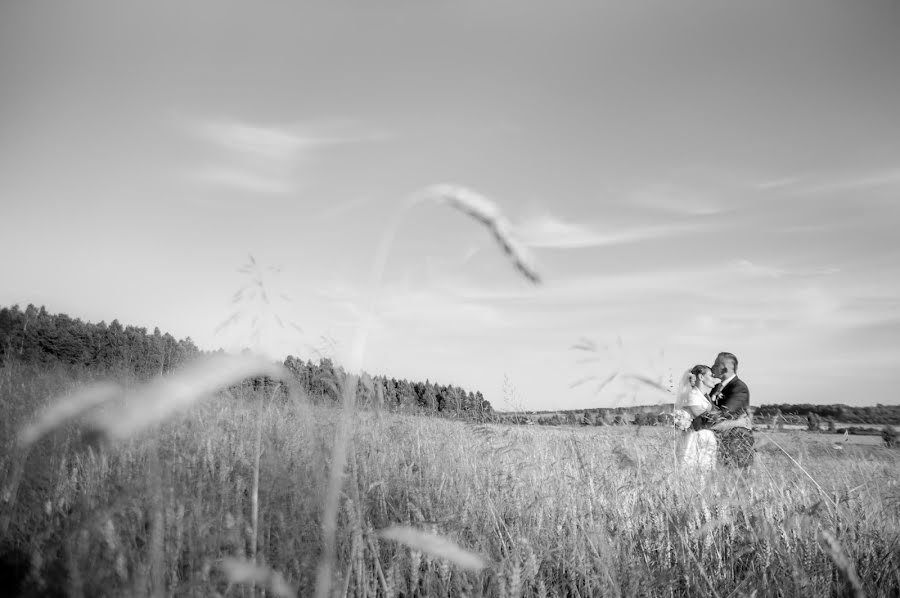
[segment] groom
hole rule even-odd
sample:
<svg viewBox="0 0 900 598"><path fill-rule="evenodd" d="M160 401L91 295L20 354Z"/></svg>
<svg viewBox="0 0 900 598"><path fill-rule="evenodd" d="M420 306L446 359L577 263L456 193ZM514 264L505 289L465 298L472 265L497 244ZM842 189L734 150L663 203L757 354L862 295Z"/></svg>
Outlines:
<svg viewBox="0 0 900 598"><path fill-rule="evenodd" d="M717 407L722 410L723 416L727 419L736 419L744 415L749 416L749 390L747 385L737 377L738 359L734 354L726 352L720 352L711 368L714 376L722 381L711 390L710 396Z"/></svg>
<svg viewBox="0 0 900 598"><path fill-rule="evenodd" d="M710 391L711 400L720 411L725 421L713 428L719 438L719 458L722 464L745 468L752 462L754 438L752 432L752 422L749 410L749 387L737 377L738 359L733 353L720 352L712 367L712 374L723 381Z"/></svg>

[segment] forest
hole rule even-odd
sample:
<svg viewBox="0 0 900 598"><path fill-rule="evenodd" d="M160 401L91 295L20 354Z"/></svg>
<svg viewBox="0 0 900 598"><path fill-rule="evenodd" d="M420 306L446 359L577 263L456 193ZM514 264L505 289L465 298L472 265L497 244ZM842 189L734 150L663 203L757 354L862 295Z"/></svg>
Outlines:
<svg viewBox="0 0 900 598"><path fill-rule="evenodd" d="M15 306L0 308L0 362L11 359L34 364L63 364L100 373L125 373L141 380L167 372L205 353L198 348L190 338L178 339L155 328L151 334L144 327L124 326L117 321L92 323L63 314L51 314L43 307L28 306L23 310ZM482 421L491 417L493 409L480 391L467 390L456 386L364 374L359 378L358 399L361 404L378 405L388 409L455 417ZM315 401L338 401L341 384L347 373L329 358L322 358L317 362L288 355L282 364L291 372L302 390Z"/></svg>

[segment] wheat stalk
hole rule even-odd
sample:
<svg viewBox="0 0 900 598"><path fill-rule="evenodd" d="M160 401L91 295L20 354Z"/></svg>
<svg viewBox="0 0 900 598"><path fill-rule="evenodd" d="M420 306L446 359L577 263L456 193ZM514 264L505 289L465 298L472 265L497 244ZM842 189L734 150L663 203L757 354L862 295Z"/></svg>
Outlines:
<svg viewBox="0 0 900 598"><path fill-rule="evenodd" d="M279 598L294 598L297 594L280 573L268 567L259 565L242 559L232 558L224 558L219 565L229 584L258 584L266 588Z"/></svg>
<svg viewBox="0 0 900 598"><path fill-rule="evenodd" d="M471 190L454 185L435 185L413 194L403 203L383 232L375 253L371 270L370 305L366 316L357 330L350 352L349 374L346 380L343 395L343 412L336 426L331 464L322 517L323 549L316 577L316 598L326 598L330 592L335 562L337 522L341 490L343 486L349 439L355 402L357 380L362 368L364 354L375 312L390 248L406 213L414 206L423 201L436 201L448 204L474 218L489 228L500 245L520 272L532 282L538 283L540 279L525 248L512 237L510 224L494 202Z"/></svg>
<svg viewBox="0 0 900 598"><path fill-rule="evenodd" d="M461 186L449 184L438 184L426 188L419 194L424 199L444 203L472 217L488 228L500 246L515 266L527 279L536 284L541 282L541 278L536 269L533 258L528 250L513 236L513 227L495 202L473 190Z"/></svg>
<svg viewBox="0 0 900 598"><path fill-rule="evenodd" d="M123 392L122 386L109 382L104 382L91 385L77 392L62 397L53 402L36 417L35 421L21 430L18 440L20 446L27 447L31 445L47 434L68 422L91 410L112 400Z"/></svg>
<svg viewBox="0 0 900 598"><path fill-rule="evenodd" d="M249 377L266 376L274 379L287 380L287 374L283 367L258 357L244 356L213 355L197 359L178 372L167 377L155 379L128 392L115 385L104 383L94 385L78 393L58 399L18 436L21 446L28 446L54 429L93 409L90 420L85 426L86 436L110 440L125 439L136 435L146 428L161 422L178 412L185 410L200 399ZM119 394L124 394L121 404L102 410L94 409L107 403Z"/></svg>
<svg viewBox="0 0 900 598"><path fill-rule="evenodd" d="M835 565L852 588L852 596L855 598L865 598L865 594L862 583L848 555L838 540L830 531L822 529L820 533L821 539L821 544Z"/></svg>
<svg viewBox="0 0 900 598"><path fill-rule="evenodd" d="M447 538L436 534L419 530L406 526L393 526L378 531L378 536L384 539L395 541L407 546L411 549L439 559L443 559L465 570L479 571L487 567L487 561L479 555L464 549Z"/></svg>

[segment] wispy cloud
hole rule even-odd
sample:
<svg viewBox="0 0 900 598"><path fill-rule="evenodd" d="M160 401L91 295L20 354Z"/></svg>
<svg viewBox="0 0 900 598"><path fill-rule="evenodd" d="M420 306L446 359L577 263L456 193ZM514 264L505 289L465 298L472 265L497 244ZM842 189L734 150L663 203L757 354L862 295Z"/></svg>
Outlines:
<svg viewBox="0 0 900 598"><path fill-rule="evenodd" d="M799 269L787 269L775 266L763 264L744 259L734 261L732 265L735 272L755 277L772 278L825 276L838 273L840 269L836 267L824 267L805 270Z"/></svg>
<svg viewBox="0 0 900 598"><path fill-rule="evenodd" d="M698 224L680 223L616 229L600 232L583 225L567 222L550 215L543 215L525 221L515 226L515 233L524 245L536 248L569 249L578 249L625 244L690 232L698 229Z"/></svg>
<svg viewBox="0 0 900 598"><path fill-rule="evenodd" d="M778 278L784 275L786 271L780 268L762 265L743 259L735 262L734 266L737 271L754 276L758 276L770 278Z"/></svg>
<svg viewBox="0 0 900 598"><path fill-rule="evenodd" d="M490 304L504 304L509 308L516 304L570 309L581 306L597 311L625 303L633 307L636 300L648 301L658 304L665 300L663 296L675 292L682 293L693 288L702 288L715 282L718 275L726 271L721 268L671 268L671 269L610 274L590 274L554 280L552 284L535 291L516 287L490 288L473 286L457 280L450 280L438 286L443 295L451 295L462 301Z"/></svg>
<svg viewBox="0 0 900 598"><path fill-rule="evenodd" d="M497 307L446 293L441 287L413 289L405 284L385 284L378 292L376 312L373 317L368 314L370 298L363 289L343 283L334 283L316 289L315 293L348 318L342 323L354 327L371 316L371 322L378 330L396 326L413 326L418 329L459 331L469 327L503 327L509 322Z"/></svg>
<svg viewBox="0 0 900 598"><path fill-rule="evenodd" d="M354 131L353 127L345 123L290 125L260 125L232 119L196 121L189 127L194 134L209 144L208 152L213 151L212 165L198 169L193 175L197 180L210 185L263 194L283 194L295 191L302 185L303 166L318 153L329 147L379 139L384 135L361 129Z"/></svg>
<svg viewBox="0 0 900 598"><path fill-rule="evenodd" d="M285 194L294 191L296 187L294 179L285 173L261 172L245 169L239 169L234 167L216 166L211 166L196 170L194 177L197 181L206 184L262 194Z"/></svg>
<svg viewBox="0 0 900 598"><path fill-rule="evenodd" d="M717 214L723 211L721 202L712 196L709 191L702 191L698 189L691 189L675 185L659 184L650 184L631 191L627 197L630 204L668 213L686 216L701 216Z"/></svg>
<svg viewBox="0 0 900 598"><path fill-rule="evenodd" d="M331 142L327 139L322 139L288 128L266 127L252 125L236 121L205 122L199 126L200 132L211 141L223 147L238 153L273 161L295 160L300 153Z"/></svg>
<svg viewBox="0 0 900 598"><path fill-rule="evenodd" d="M454 297L441 293L434 289L411 291L392 289L387 292L382 304L382 308L385 318L392 321L454 329L461 325L497 327L504 327L508 321L497 308L489 305L458 301Z"/></svg>
<svg viewBox="0 0 900 598"><path fill-rule="evenodd" d="M812 174L791 176L761 181L755 184L757 189L764 191L779 191L789 195L805 195L829 193L857 190L873 190L881 188L900 189L900 168L875 171L867 171L855 173L850 173L839 176L816 175Z"/></svg>
<svg viewBox="0 0 900 598"><path fill-rule="evenodd" d="M742 338L763 333L777 335L837 333L862 327L900 321L900 312L888 298L895 288L870 288L849 284L841 271L832 267L800 268L791 264L773 266L743 260L689 268L590 275L558 280L537 292L526 295L518 289L481 289L449 284L441 289L445 295L455 294L458 300L500 308L505 317L514 322L540 321L558 331L620 326L632 336L650 332L658 339L681 329L681 334L728 338Z"/></svg>

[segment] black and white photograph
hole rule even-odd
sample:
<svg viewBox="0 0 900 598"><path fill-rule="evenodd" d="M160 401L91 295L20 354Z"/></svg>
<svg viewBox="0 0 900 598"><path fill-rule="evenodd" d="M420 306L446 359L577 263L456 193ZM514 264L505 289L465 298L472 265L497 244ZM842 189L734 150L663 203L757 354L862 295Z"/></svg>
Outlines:
<svg viewBox="0 0 900 598"><path fill-rule="evenodd" d="M408 0L251 2L232 0L0 0L0 598L438 598L689 598L900 597L900 48L900 0L559 0Z"/></svg>

